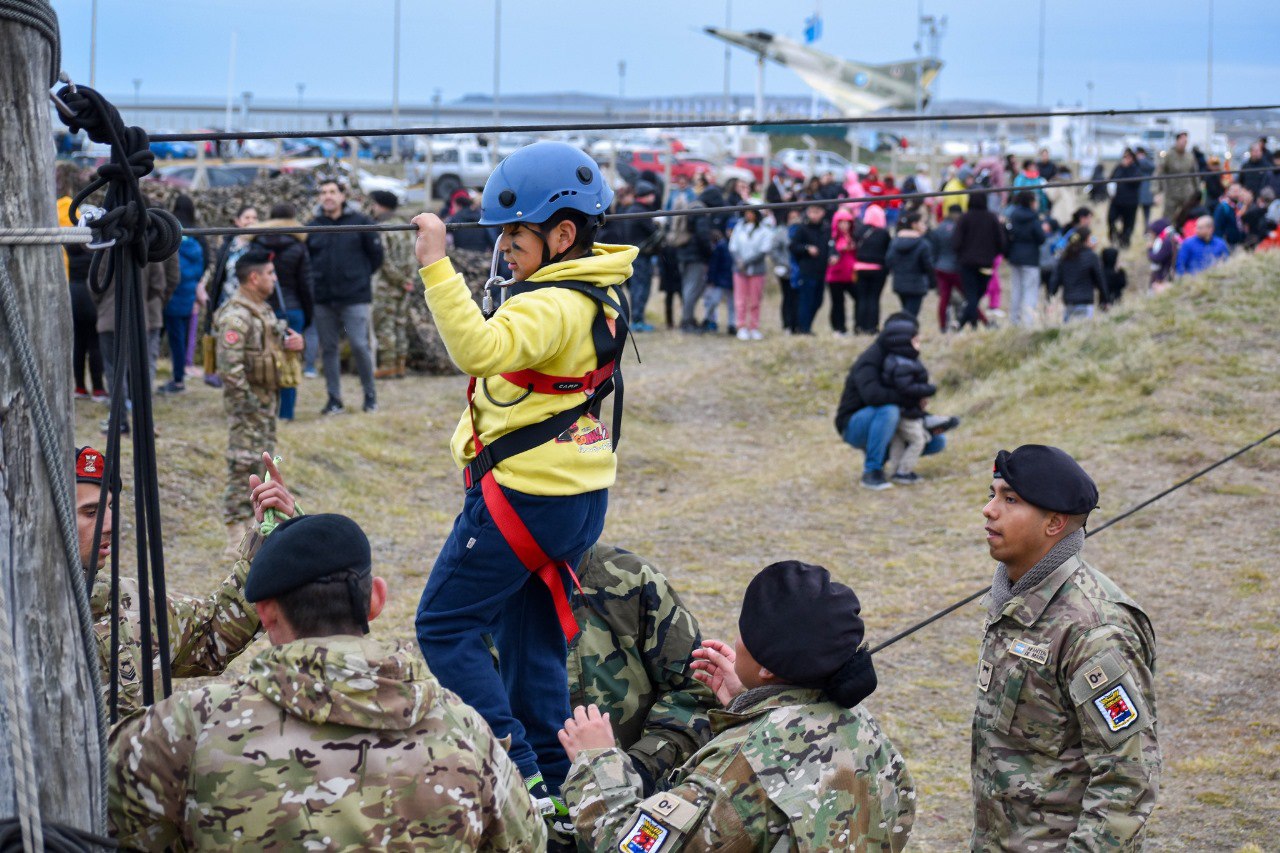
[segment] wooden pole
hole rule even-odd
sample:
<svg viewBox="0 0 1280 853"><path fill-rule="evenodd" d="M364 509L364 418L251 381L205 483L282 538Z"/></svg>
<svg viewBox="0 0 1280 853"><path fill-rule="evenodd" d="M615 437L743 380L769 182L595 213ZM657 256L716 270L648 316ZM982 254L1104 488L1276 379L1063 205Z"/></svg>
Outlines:
<svg viewBox="0 0 1280 853"><path fill-rule="evenodd" d="M17 700L26 706L30 723L29 744L36 768L42 818L87 830L103 830L95 823L103 804L93 691L97 691L96 666L85 658L62 538L59 534L50 485L31 416L31 398L23 387L9 326L0 322L0 578L11 619L19 680ZM0 128L0 227L56 225L51 115L48 96L49 46L32 27L0 19L0 102L9 106ZM71 357L72 329L68 287L60 247L17 246L0 248L0 263L6 263L37 359L37 369L63 449L65 485L74 494ZM7 736L0 737L0 818L15 816L15 745Z"/></svg>

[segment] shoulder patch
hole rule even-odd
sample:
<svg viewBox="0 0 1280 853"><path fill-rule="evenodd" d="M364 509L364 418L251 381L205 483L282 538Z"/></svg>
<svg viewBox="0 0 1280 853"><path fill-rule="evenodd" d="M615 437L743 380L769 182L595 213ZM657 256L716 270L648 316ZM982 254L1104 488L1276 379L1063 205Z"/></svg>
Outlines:
<svg viewBox="0 0 1280 853"><path fill-rule="evenodd" d="M631 825L624 834L617 848L620 853L658 853L665 848L670 837L670 830L643 809L640 809Z"/></svg>
<svg viewBox="0 0 1280 853"><path fill-rule="evenodd" d="M1139 710L1121 683L1093 700L1093 704L1111 732L1118 732L1129 727L1139 720Z"/></svg>
<svg viewBox="0 0 1280 853"><path fill-rule="evenodd" d="M238 343L240 339L240 333L233 329L230 329L225 332L224 339L225 343L229 345L234 345Z"/></svg>
<svg viewBox="0 0 1280 853"><path fill-rule="evenodd" d="M680 797L667 793L660 793L651 797L640 804L642 810L651 810L662 818L669 825L681 831L687 831L696 821L699 815L699 810L695 805Z"/></svg>

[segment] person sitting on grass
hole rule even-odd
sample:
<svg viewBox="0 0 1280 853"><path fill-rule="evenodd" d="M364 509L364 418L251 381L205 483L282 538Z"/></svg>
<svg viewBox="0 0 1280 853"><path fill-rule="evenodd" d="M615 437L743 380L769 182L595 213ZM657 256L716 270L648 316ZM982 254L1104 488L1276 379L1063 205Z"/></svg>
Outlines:
<svg viewBox="0 0 1280 853"><path fill-rule="evenodd" d="M642 800L641 780L615 742L610 718L593 706L576 708L559 736L573 763L564 789L583 847L595 851L904 850L915 815L915 791L904 760L863 703L878 685L871 656L863 643L864 629L857 595L819 566L789 560L765 567L748 585L743 599L736 647L710 640L695 652L697 675L727 708L713 713L714 738L677 771L672 789Z"/></svg>
<svg viewBox="0 0 1280 853"><path fill-rule="evenodd" d="M1215 235L1213 218L1204 214L1196 220L1194 236L1190 237L1183 241L1178 251L1175 269L1177 276L1195 275L1204 271L1229 257L1230 250L1225 241Z"/></svg>

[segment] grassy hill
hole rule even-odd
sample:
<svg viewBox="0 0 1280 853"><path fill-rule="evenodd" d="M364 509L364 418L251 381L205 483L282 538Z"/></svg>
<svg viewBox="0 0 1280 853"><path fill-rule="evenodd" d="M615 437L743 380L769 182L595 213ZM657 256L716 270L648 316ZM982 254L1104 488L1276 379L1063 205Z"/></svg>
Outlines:
<svg viewBox="0 0 1280 853"><path fill-rule="evenodd" d="M989 582L993 566L985 551L981 517L994 451L1030 442L1058 444L1076 455L1101 486L1099 523L1280 424L1279 257L1241 259L1153 298L1133 293L1124 306L1090 323L1025 332L1009 329L943 337L927 322L924 358L943 388L931 409L965 417L946 452L921 463L924 485L874 494L857 486L862 456L839 441L831 423L845 371L866 341L773 336L759 344L662 332L640 338L643 366L628 362L627 420L605 538L650 557L670 575L709 635L732 639L742 588L755 571L775 559L798 558L825 565L860 593L872 643ZM1165 769L1149 846L1164 850L1271 848L1280 817L1280 720L1275 659L1280 646L1280 585L1269 570L1279 549L1280 444L1277 439L1091 540L1085 554L1148 609L1157 631L1159 714ZM464 404L461 378L418 378L381 384L381 413L321 420L322 382L304 382L297 421L279 430L285 473L307 509L348 512L369 530L379 570L391 583L392 602L374 632L409 639L420 589L461 501L460 481L445 446ZM920 790L913 850L955 850L964 846L969 828L969 733L982 614L976 603L876 656L881 688L867 703L905 754ZM187 396L157 401L170 589L205 591L224 575L220 510L226 435L218 394L195 379ZM81 402L77 438L97 442L103 407ZM356 379L345 376L348 400L359 400ZM776 330L776 302L765 307Z"/></svg>

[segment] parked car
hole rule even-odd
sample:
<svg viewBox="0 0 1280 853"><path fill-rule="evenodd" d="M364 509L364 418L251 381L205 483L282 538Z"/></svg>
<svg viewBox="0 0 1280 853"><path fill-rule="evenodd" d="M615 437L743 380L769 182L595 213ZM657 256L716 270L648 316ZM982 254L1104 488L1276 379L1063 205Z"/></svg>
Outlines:
<svg viewBox="0 0 1280 853"><path fill-rule="evenodd" d="M831 172L840 180L852 165L847 159L824 149L783 149L778 151L776 159L788 168L800 173L801 177L806 180L813 176Z"/></svg>
<svg viewBox="0 0 1280 853"><path fill-rule="evenodd" d="M213 164L206 167L207 186L212 187L242 186L252 183L262 177L273 177L280 174L280 170L256 164ZM182 166L167 166L156 170L155 175L157 179L165 183L180 187L193 187L197 168L194 164Z"/></svg>
<svg viewBox="0 0 1280 853"><path fill-rule="evenodd" d="M763 167L764 159L763 155L741 155L734 160L732 166L747 170L758 185L762 183L764 179L763 175L764 171ZM790 167L775 157L770 160L770 175L779 175L785 180L804 180L804 174L798 170Z"/></svg>
<svg viewBox="0 0 1280 853"><path fill-rule="evenodd" d="M458 189L483 187L493 169L489 147L481 144L473 138L462 137L446 138L436 137L428 146L424 137L418 140L415 148L416 156L424 161L412 164L407 171L415 183L424 180L429 170L432 180L433 197L447 199ZM429 146L431 163L425 163Z"/></svg>
<svg viewBox="0 0 1280 853"><path fill-rule="evenodd" d="M359 166L353 171L350 163L344 160L332 161L314 157L312 158L300 158L287 161L283 164L283 171L287 173L298 173L315 177L318 173L335 174L351 184L355 184L365 193L377 190L384 190L394 193L402 205L407 199L407 183L403 180L388 176L376 175Z"/></svg>
<svg viewBox="0 0 1280 853"><path fill-rule="evenodd" d="M182 141L153 141L149 143L150 150L155 154L157 159L193 159L197 156L198 148L195 143ZM169 130L154 131L154 135L169 134L175 132Z"/></svg>

